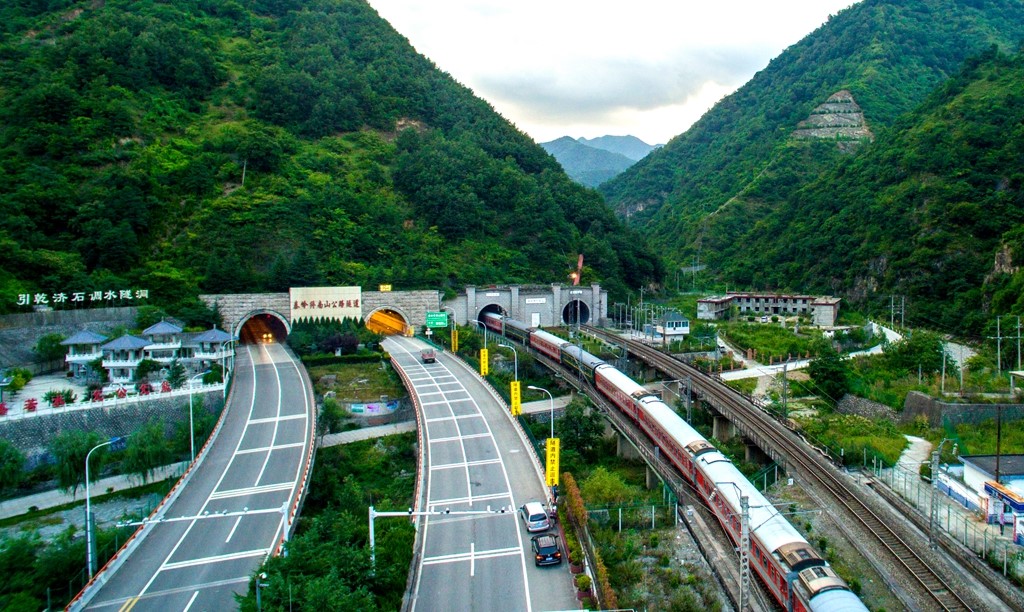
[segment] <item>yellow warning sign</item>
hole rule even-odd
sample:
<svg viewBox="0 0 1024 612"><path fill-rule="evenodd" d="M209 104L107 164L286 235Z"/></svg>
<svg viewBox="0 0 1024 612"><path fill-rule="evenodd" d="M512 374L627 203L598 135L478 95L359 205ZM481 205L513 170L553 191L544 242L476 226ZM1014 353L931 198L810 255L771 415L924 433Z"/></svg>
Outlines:
<svg viewBox="0 0 1024 612"><path fill-rule="evenodd" d="M559 483L559 456L560 442L559 438L548 438L546 445L546 482L547 486L557 486Z"/></svg>
<svg viewBox="0 0 1024 612"><path fill-rule="evenodd" d="M489 371L488 365L488 349L484 348L480 350L480 372L481 376L487 376Z"/></svg>
<svg viewBox="0 0 1024 612"><path fill-rule="evenodd" d="M512 416L519 416L521 413L521 396L520 381L512 381L510 384L510 389L511 405L510 407Z"/></svg>
<svg viewBox="0 0 1024 612"><path fill-rule="evenodd" d="M453 327L451 334L451 349L453 353L458 352L458 329Z"/></svg>

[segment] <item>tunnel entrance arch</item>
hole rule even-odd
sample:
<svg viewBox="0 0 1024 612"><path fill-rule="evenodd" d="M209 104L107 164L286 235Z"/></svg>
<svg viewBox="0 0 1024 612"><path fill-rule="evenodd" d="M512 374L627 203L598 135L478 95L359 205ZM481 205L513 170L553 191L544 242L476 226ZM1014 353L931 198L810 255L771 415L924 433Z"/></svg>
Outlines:
<svg viewBox="0 0 1024 612"><path fill-rule="evenodd" d="M365 319L365 325L367 330L377 333L387 335L406 335L412 330L409 317L393 308L387 307L381 307L371 312Z"/></svg>
<svg viewBox="0 0 1024 612"><path fill-rule="evenodd" d="M573 299L566 304L562 310L562 320L565 324L574 326L577 325L585 325L589 323L591 317L590 312L590 308L586 302L578 299Z"/></svg>
<svg viewBox="0 0 1024 612"><path fill-rule="evenodd" d="M242 316L234 332L240 343L246 344L267 343L272 342L281 343L286 340L291 330L291 325L285 316L271 310L255 310Z"/></svg>
<svg viewBox="0 0 1024 612"><path fill-rule="evenodd" d="M484 306L477 312L476 320L483 322L483 317L489 313L495 314L503 316L507 316L506 312L500 305L491 303Z"/></svg>

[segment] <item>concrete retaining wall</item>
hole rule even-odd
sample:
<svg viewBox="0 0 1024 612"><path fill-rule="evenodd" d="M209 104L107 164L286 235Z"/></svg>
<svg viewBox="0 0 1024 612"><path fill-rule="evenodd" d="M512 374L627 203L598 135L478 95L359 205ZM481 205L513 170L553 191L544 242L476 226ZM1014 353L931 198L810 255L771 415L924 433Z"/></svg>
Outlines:
<svg viewBox="0 0 1024 612"><path fill-rule="evenodd" d="M135 307L45 311L0 316L0 368L9 367L27 367L35 373L46 371L48 367L33 367L37 360L33 348L41 337L50 333L57 333L67 337L84 329L106 335L114 328L120 326L133 327L139 310Z"/></svg>
<svg viewBox="0 0 1024 612"><path fill-rule="evenodd" d="M1020 420L1024 417L1024 405L1018 404L974 404L942 402L918 392L910 392L905 401L904 409L901 416L901 422L908 422L919 416L925 416L933 428L948 425L953 426L965 423L980 423L987 420L995 420L1001 408L1001 417L1004 422Z"/></svg>

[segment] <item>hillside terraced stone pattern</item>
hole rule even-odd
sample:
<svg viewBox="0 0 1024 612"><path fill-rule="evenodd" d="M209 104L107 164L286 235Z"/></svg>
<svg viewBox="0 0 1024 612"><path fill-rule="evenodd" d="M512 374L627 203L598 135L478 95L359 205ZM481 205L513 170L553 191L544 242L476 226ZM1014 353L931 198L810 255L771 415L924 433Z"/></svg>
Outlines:
<svg viewBox="0 0 1024 612"><path fill-rule="evenodd" d="M800 122L793 134L795 138L811 138L832 140L842 143L854 144L861 141L872 141L874 136L865 120L862 110L848 90L841 90L831 96L813 110L808 118Z"/></svg>

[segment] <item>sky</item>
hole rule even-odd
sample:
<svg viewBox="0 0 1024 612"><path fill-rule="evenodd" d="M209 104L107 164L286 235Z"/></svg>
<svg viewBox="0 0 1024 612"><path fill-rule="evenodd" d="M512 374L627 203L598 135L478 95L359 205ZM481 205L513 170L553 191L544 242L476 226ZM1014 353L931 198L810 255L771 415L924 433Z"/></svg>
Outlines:
<svg viewBox="0 0 1024 612"><path fill-rule="evenodd" d="M369 0L369 4L419 51L539 143L565 136L593 138L605 135L633 135L652 145L664 143L687 129L721 98L736 90L777 56L855 0L464 0Z"/></svg>

